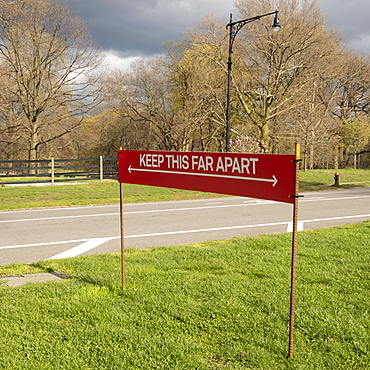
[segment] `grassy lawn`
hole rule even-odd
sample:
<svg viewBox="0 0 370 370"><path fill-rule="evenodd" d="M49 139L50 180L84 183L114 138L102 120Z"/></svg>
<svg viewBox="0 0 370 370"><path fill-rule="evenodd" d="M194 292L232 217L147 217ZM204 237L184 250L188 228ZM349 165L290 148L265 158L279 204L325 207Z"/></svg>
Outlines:
<svg viewBox="0 0 370 370"><path fill-rule="evenodd" d="M289 307L291 236L287 234L234 239L182 246L141 250L128 250L126 254L126 289L121 289L120 255L98 255L40 262L30 265L0 266L0 273L4 275L46 271L57 271L67 275L70 279L54 282L31 284L16 288L0 287L0 368L17 370L82 369L166 369L170 370L203 369L308 369L370 369L370 318L369 313L370 291L370 244L369 240L370 222L300 233L298 251L295 340L295 351L293 360L287 360Z"/></svg>
<svg viewBox="0 0 370 370"><path fill-rule="evenodd" d="M334 187L334 174L338 171L340 184L339 188L348 188L370 186L370 170L363 170L344 169L340 170L311 170L304 172L300 172L300 191L308 191L327 190Z"/></svg>
<svg viewBox="0 0 370 370"><path fill-rule="evenodd" d="M119 203L119 185L117 181L105 180L102 184L98 181L85 182L81 184L75 184L48 186L33 186L11 187L6 186L0 188L0 210L41 207L72 206L101 205ZM197 199L207 197L216 197L222 195L199 192L194 192L183 190L136 185L124 184L124 202L129 203L191 199Z"/></svg>
<svg viewBox="0 0 370 370"><path fill-rule="evenodd" d="M0 187L0 210L41 207L92 205L114 204L119 202L119 186L117 182L107 180L101 184L99 181L94 181L77 184L45 186ZM182 190L125 184L124 187L124 200L128 203L154 201L193 199L216 197L223 195ZM333 188L335 170L315 170L300 173L300 191L325 190ZM346 188L358 186L370 186L370 170L355 170L347 169L338 171L340 175L340 188Z"/></svg>

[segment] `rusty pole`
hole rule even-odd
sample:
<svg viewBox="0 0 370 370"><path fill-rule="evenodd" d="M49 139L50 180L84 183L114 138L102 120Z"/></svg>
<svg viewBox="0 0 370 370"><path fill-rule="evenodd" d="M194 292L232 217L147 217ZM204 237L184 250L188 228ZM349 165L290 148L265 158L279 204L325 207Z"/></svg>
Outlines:
<svg viewBox="0 0 370 370"><path fill-rule="evenodd" d="M121 182L120 185L120 218L121 238L121 261L122 281L122 288L125 288L125 265L124 246L124 219L123 200L123 186Z"/></svg>
<svg viewBox="0 0 370 370"><path fill-rule="evenodd" d="M124 244L124 215L123 200L124 196L123 191L123 185L120 181L119 183L120 187L119 189L120 193L120 227L121 239L120 237L121 243L121 264L122 284L122 288L125 288L125 265ZM120 153L118 153L118 161L119 163L119 159ZM122 150L122 147L120 147L120 150Z"/></svg>
<svg viewBox="0 0 370 370"><path fill-rule="evenodd" d="M296 278L296 260L297 250L298 216L299 181L300 155L300 144L296 142L295 149L295 176L294 174L295 182L294 189L293 220L292 248L291 279L290 307L290 316L289 339L289 349L288 358L293 358L294 346L294 329L295 307L295 300Z"/></svg>

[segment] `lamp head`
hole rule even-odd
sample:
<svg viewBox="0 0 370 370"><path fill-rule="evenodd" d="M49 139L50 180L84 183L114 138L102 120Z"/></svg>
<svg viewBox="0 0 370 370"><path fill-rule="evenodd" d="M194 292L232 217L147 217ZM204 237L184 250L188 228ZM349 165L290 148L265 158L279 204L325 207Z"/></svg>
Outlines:
<svg viewBox="0 0 370 370"><path fill-rule="evenodd" d="M279 31L281 27L278 17L278 12L276 9L275 13L274 20L273 19L272 29L277 32L278 31Z"/></svg>

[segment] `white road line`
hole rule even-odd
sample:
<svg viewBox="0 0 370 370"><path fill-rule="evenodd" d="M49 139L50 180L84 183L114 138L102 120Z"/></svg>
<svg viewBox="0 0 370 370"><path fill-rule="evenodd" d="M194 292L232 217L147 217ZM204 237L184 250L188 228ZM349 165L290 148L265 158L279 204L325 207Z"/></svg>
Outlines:
<svg viewBox="0 0 370 370"><path fill-rule="evenodd" d="M370 196L366 195L362 196L355 196L347 197L329 198L320 197L308 198L303 198L298 202L307 202L324 201L328 201L347 200L351 200L356 199L369 198ZM305 193L301 194L304 195L304 194Z"/></svg>
<svg viewBox="0 0 370 370"><path fill-rule="evenodd" d="M113 238L95 238L97 239L92 239L80 245L60 253L56 255L49 258L50 259L59 259L73 257L77 256L81 254L97 247L111 240Z"/></svg>
<svg viewBox="0 0 370 370"><path fill-rule="evenodd" d="M227 230L240 229L244 229L258 227L276 226L283 225L287 225L291 222L284 222L272 223L260 224L244 225L227 227L213 228L203 229L187 230L153 233L133 235L125 235L125 239L147 237L182 234L206 232ZM88 239L84 239L64 241L58 241L39 243L19 245L10 246L6 246L0 247L0 250L22 248L45 246L63 244L87 242L97 240L98 245L97 246L110 240L120 239L120 236L113 237L102 238ZM363 215L346 216L307 220L299 221L298 225L302 225L309 222L316 222L336 220L352 219L363 218L370 218L370 214ZM88 244L84 243L81 245ZM95 247L89 248L91 249ZM105 240L102 242L100 241Z"/></svg>
<svg viewBox="0 0 370 370"><path fill-rule="evenodd" d="M191 233L207 232L214 231L232 230L239 229L253 228L256 227L273 226L284 225L288 223L286 222L281 222L277 223L262 224L244 225L238 226L222 227L218 228L198 229L193 230L175 231L170 232L154 233L149 234L131 235L125 235L125 239L131 238L150 237L154 236L173 235Z"/></svg>
<svg viewBox="0 0 370 370"><path fill-rule="evenodd" d="M279 203L272 201L267 201L263 200L261 201L257 200L251 200L245 201L241 204L210 205L206 206L196 207L176 208L162 209L131 211L125 211L125 215L132 214L159 213L166 212L170 212L187 211L208 209L221 208L241 207L258 205L262 205L274 203ZM45 217L25 219L1 220L0 219L0 223L22 222L35 221L55 220L62 219L79 218L98 217L115 216L119 216L119 212L113 212L115 213L92 214L63 216ZM333 198L324 198L307 199L303 198L300 202L326 201L339 200L351 200L356 199L369 198L370 196L353 196L355 197Z"/></svg>
<svg viewBox="0 0 370 370"><path fill-rule="evenodd" d="M152 210L132 211L125 211L124 213L125 215L134 214L157 213L168 212L188 211L195 210L210 209L219 208L242 207L247 206L253 204L234 204L230 205L224 205L195 207L181 208L159 209ZM107 214L90 214L82 215L60 216L49 217L35 218L26 219L6 220L0 220L0 223L23 222L32 221L39 221L52 220L74 218L97 217L113 216L117 216L121 213L109 213Z"/></svg>
<svg viewBox="0 0 370 370"><path fill-rule="evenodd" d="M216 228L202 229L189 230L175 231L145 234L131 235L125 235L125 239L156 236L171 235L191 233L205 232L238 229L268 226L283 225L287 224L287 222L280 222L278 223L261 224L247 225L236 226ZM11 246L6 246L0 247L0 250L9 249L24 248L54 245L62 244L75 243L87 242L94 239L82 239L78 240L62 241L45 242L41 243L27 244ZM96 238L99 240L103 239L107 239L112 240L121 238L117 236L116 237L100 238Z"/></svg>
<svg viewBox="0 0 370 370"><path fill-rule="evenodd" d="M343 219L358 218L365 218L370 217L370 214L364 214L366 215L362 215L346 216L342 216L326 218L318 219L314 219L302 221L305 223L310 222L319 222L324 221L339 220Z"/></svg>
<svg viewBox="0 0 370 370"><path fill-rule="evenodd" d="M53 220L62 219L76 218L93 217L100 217L118 215L121 213L117 212L119 213L96 214L82 215L58 216L51 217L33 218L27 219L7 220L1 220L0 223L22 222L35 221Z"/></svg>
<svg viewBox="0 0 370 370"><path fill-rule="evenodd" d="M8 246L0 247L0 250L7 249L25 248L43 246L56 245L63 244L78 243L85 242L92 239L81 239L77 240L60 241L50 242L39 243L27 244L11 246Z"/></svg>

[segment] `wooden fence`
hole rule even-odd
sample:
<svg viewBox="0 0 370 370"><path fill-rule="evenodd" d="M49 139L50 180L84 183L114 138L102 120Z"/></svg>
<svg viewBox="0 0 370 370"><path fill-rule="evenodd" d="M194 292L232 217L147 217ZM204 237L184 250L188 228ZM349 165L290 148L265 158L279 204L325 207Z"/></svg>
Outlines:
<svg viewBox="0 0 370 370"><path fill-rule="evenodd" d="M117 158L103 158L101 155L100 158L86 159L55 159L28 161L29 160L0 161L0 185L21 184L44 183L51 183L52 186L57 182L68 182L89 180L96 179L102 182L104 178L117 179Z"/></svg>

